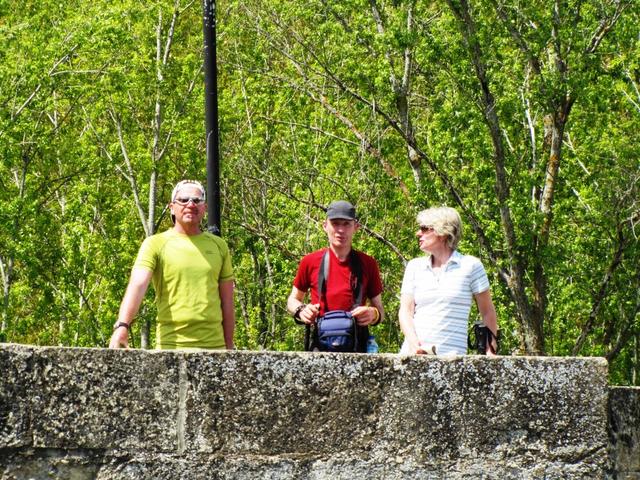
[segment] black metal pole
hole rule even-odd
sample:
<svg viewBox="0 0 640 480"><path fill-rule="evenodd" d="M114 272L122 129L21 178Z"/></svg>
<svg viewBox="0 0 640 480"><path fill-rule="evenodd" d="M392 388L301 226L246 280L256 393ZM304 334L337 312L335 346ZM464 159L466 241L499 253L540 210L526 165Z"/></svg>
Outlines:
<svg viewBox="0 0 640 480"><path fill-rule="evenodd" d="M203 0L204 63L206 140L207 166L208 231L220 236L220 196L218 114L217 81L216 40L216 9L215 0Z"/></svg>

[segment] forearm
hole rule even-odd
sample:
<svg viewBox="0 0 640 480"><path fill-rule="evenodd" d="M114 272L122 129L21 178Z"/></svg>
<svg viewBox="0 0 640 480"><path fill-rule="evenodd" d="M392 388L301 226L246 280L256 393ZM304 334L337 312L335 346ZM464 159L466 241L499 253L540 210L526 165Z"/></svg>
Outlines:
<svg viewBox="0 0 640 480"><path fill-rule="evenodd" d="M224 339L226 348L230 350L234 348L234 342L235 320L235 313L232 308L229 313L228 309L223 309L223 324L222 322Z"/></svg>
<svg viewBox="0 0 640 480"><path fill-rule="evenodd" d="M116 323L120 323L122 322L131 325L134 321L142 301L143 296L139 296L137 292L131 291L128 289L122 302L119 311L118 317Z"/></svg>
<svg viewBox="0 0 640 480"><path fill-rule="evenodd" d="M303 305L303 301L304 297L300 298L296 295L293 293L288 297L287 302L287 310L292 316L300 306Z"/></svg>
<svg viewBox="0 0 640 480"><path fill-rule="evenodd" d="M234 283L231 279L230 281L221 282L219 288L221 301L223 334L226 348L230 350L234 348L235 316L234 293Z"/></svg>
<svg viewBox="0 0 640 480"><path fill-rule="evenodd" d="M484 325L488 327L494 335L497 335L498 326L497 325L497 317L495 309L492 308L491 310L481 315Z"/></svg>
<svg viewBox="0 0 640 480"><path fill-rule="evenodd" d="M487 326L495 336L497 333L497 314L491 298L489 290L475 295L475 299L477 304L480 315L485 326Z"/></svg>
<svg viewBox="0 0 640 480"><path fill-rule="evenodd" d="M485 326L492 332L493 336L487 340L487 352L495 353L498 347L496 338L498 333L497 316L495 308L491 299L490 291L485 291L475 296L481 318Z"/></svg>
<svg viewBox="0 0 640 480"><path fill-rule="evenodd" d="M399 312L399 321L401 330L404 336L406 341L411 345L418 346L420 342L416 332L413 320L413 316L406 313Z"/></svg>
<svg viewBox="0 0 640 480"><path fill-rule="evenodd" d="M319 303L313 304L305 304L304 299L306 295L306 292L299 290L294 286L287 300L287 310L294 318L297 323L311 324L314 323L319 313L320 305Z"/></svg>
<svg viewBox="0 0 640 480"><path fill-rule="evenodd" d="M399 320L401 331L402 331L406 341L413 347L417 347L420 343L420 341L415 330L414 317L415 305L412 297L403 295L401 297L401 304L399 312Z"/></svg>
<svg viewBox="0 0 640 480"><path fill-rule="evenodd" d="M109 344L109 348L113 348L128 347L128 342L130 329L139 308L141 301L137 303L136 295L131 294L127 291L120 307L119 312Z"/></svg>
<svg viewBox="0 0 640 480"><path fill-rule="evenodd" d="M128 346L128 335L131 323L132 324L142 302L152 276L152 272L148 270L140 268L133 268L129 283L119 309L118 317L114 327L114 331L110 340L109 348L118 348L122 346Z"/></svg>
<svg viewBox="0 0 640 480"><path fill-rule="evenodd" d="M385 315L384 309L381 298L381 295L377 296L371 300L371 305L378 310L378 318L375 322L374 324L376 325L382 323L384 319Z"/></svg>
<svg viewBox="0 0 640 480"><path fill-rule="evenodd" d="M483 315L482 316L484 325L489 328L493 335L487 339L487 343L486 348L487 354L491 355L497 353L498 348L497 339L498 328L497 325L497 318L496 314L495 309L491 309L491 311Z"/></svg>
<svg viewBox="0 0 640 480"><path fill-rule="evenodd" d="M153 272L144 269L137 268L132 271L131 277L119 309L117 322L123 322L130 325L133 322L142 302Z"/></svg>

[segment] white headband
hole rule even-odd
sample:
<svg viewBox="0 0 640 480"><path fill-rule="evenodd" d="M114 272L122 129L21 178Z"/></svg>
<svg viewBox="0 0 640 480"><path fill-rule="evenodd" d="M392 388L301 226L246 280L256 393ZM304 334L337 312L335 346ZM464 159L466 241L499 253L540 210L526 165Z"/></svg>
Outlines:
<svg viewBox="0 0 640 480"><path fill-rule="evenodd" d="M201 183L195 180L182 180L176 184L172 192L171 201L174 202L177 195L180 189L186 185L192 185L199 189L201 193L204 200L206 201L206 193L204 188Z"/></svg>

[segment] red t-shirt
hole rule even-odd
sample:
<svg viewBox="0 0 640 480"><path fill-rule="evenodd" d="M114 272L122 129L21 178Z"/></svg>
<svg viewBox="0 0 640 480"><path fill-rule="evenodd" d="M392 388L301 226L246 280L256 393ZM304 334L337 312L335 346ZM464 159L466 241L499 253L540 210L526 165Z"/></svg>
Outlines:
<svg viewBox="0 0 640 480"><path fill-rule="evenodd" d="M330 310L351 310L354 303L353 289L355 285L356 277L351 268L349 256L345 261L340 261L329 248L329 277L326 281L326 293L327 305L320 305L320 316ZM318 289L318 275L322 258L327 249L321 249L305 256L299 264L298 271L293 283L296 288L303 292L311 291L311 303L320 303L320 297ZM383 288L378 265L374 258L356 250L362 269L362 305L364 305L367 299L372 299L381 293Z"/></svg>

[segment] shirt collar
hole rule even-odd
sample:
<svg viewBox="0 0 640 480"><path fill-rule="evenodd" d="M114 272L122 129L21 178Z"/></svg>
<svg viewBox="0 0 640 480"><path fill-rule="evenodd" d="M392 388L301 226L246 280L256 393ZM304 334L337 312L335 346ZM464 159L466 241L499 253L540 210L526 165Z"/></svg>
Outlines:
<svg viewBox="0 0 640 480"><path fill-rule="evenodd" d="M462 255L456 249L449 258L446 264L444 265L445 269L451 264L459 264L461 263ZM430 254L427 258L426 266L427 264L427 269L432 269L432 257Z"/></svg>

